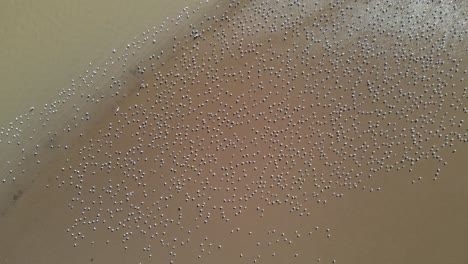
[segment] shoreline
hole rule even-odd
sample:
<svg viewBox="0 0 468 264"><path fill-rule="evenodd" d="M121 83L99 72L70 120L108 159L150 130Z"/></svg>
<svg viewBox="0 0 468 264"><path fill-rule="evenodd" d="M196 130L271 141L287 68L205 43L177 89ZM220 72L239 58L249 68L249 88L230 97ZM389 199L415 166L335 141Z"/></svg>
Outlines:
<svg viewBox="0 0 468 264"><path fill-rule="evenodd" d="M74 81L68 89L64 88L54 100L45 104L43 109L32 108L24 114L17 117L6 127L2 127L2 132L5 138L1 139L2 149L0 160L8 162L9 166L3 167L0 172L3 176L0 195L0 214L5 215L8 205L21 197L24 193L48 168L38 162L42 162L46 164L67 153L66 149L72 146L68 142L76 142L80 135L86 135L95 134L94 128L114 114L116 107L126 100L128 96L138 91L141 78L137 72L139 66L142 60L162 50L166 50L165 57L161 59L161 63L170 59L172 40L167 34L174 35L174 28L183 28L175 32L176 36L182 37L188 30L183 25L191 22L196 23L202 20L204 15L199 12L213 11L217 10L214 3L206 4L196 10L190 9L191 18L179 25L172 25L168 32L160 30L156 42L151 42L144 34L140 34L139 39L135 36L131 41L134 45L126 44L120 53L113 53L100 64L88 65L88 69ZM93 80L94 76L100 78L96 84ZM114 88L110 88L116 81L120 82ZM12 183L11 188L7 188L6 183ZM92 76L89 80L83 76ZM14 167L21 167L21 172ZM213 5L212 9L206 5ZM100 76L101 72L107 76ZM20 149L21 144L26 147ZM189 10L178 13L181 14Z"/></svg>

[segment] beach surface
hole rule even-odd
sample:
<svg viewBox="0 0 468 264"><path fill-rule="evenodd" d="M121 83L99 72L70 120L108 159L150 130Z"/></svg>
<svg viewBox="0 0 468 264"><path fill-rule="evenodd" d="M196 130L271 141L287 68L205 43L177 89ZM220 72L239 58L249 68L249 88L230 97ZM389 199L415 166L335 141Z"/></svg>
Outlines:
<svg viewBox="0 0 468 264"><path fill-rule="evenodd" d="M141 1L138 6L119 2L39 4L20 6L11 0L0 16L3 21L0 59L2 85L1 121L0 234L0 263L463 263L467 261L468 228L463 221L468 215L465 204L468 198L466 113L466 46L463 16L467 5L423 3L418 7L405 0L393 6L390 2L338 1L333 4L299 1L158 1Z"/></svg>

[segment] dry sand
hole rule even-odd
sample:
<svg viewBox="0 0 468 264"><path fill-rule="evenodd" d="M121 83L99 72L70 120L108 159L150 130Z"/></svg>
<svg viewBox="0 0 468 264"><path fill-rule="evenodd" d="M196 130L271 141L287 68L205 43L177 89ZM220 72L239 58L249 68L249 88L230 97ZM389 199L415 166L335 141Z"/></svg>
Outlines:
<svg viewBox="0 0 468 264"><path fill-rule="evenodd" d="M2 263L187 263L463 263L468 260L463 246L467 244L468 228L464 225L466 193L466 127L464 123L466 96L463 19L466 4L427 4L416 6L405 0L395 6L385 2L320 4L312 2L244 1L239 3L218 1L204 6L186 22L168 21L164 27L149 30L124 51L117 51L107 66L95 66L41 114L34 109L22 125L21 130L3 131L3 159L11 161L3 170L1 231L0 254ZM17 142L30 136L34 137L23 153ZM108 66L110 71L104 76L99 74Z"/></svg>

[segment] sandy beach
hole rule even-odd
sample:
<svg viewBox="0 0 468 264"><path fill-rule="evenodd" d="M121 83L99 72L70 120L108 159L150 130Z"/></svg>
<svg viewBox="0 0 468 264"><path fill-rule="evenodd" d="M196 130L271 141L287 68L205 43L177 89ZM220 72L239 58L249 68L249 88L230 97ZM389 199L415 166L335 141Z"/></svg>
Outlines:
<svg viewBox="0 0 468 264"><path fill-rule="evenodd" d="M44 25L56 25L56 29L31 27L39 36L29 38L43 44L31 44L21 32L20 17L2 18L13 26L0 55L11 62L21 55L33 59L15 70L9 63L1 62L6 83L19 83L22 88L5 90L2 104L0 202L0 263L465 263L468 259L464 247L468 242L465 204L468 184L466 159L468 155L466 123L466 48L465 3L335 1L327 4L316 1L220 1L164 3L157 7L144 0L129 11L126 3L100 4L92 8L80 4L72 9L41 5L42 11L22 14ZM73 35L94 29L72 45ZM58 52L43 53L56 40ZM8 52L20 40L25 45ZM24 71L35 72L30 79L17 77L28 76ZM52 34L45 41L39 33ZM144 17L126 24L133 16ZM59 78L43 78L49 74Z"/></svg>

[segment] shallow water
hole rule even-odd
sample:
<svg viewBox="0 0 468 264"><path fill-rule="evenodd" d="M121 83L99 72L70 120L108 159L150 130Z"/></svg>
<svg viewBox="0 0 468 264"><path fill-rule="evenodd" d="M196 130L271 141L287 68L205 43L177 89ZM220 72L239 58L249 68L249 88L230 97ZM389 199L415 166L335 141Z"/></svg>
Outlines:
<svg viewBox="0 0 468 264"><path fill-rule="evenodd" d="M68 87L72 79L76 79L88 69L90 63L98 65L111 55L111 50L122 48L135 37L148 28L159 25L168 17L175 17L185 6L192 6L199 2L193 0L177 1L162 0L158 1L143 0L131 6L125 1L57 1L53 0L39 1L9 1L3 1L0 13L0 78L2 82L0 89L2 95L0 99L0 125L11 121L16 117L28 111L31 106L38 108L55 99L60 90Z"/></svg>
<svg viewBox="0 0 468 264"><path fill-rule="evenodd" d="M204 5L189 18L166 20L164 27L139 27L152 24L152 8L144 5L132 7L145 19L132 21L126 34L108 33L107 26L117 30L127 22L117 18L83 39L82 56L61 57L65 62L56 67L63 85L40 99L52 103L30 111L27 102L17 110L28 113L2 129L2 168L0 232L9 239L0 241L1 263L261 263L463 263L468 259L463 246L467 244L468 228L464 225L467 178L466 173L466 104L464 20L466 5L461 3L439 4L434 3L337 1L330 5L317 2L242 1L238 4L220 1ZM91 27L82 16L105 14L112 18L103 4L92 11L80 5L72 9L84 11L76 19ZM123 16L132 16L123 4L115 6ZM92 35L110 34L98 45ZM67 64L77 59L84 60L68 70ZM59 27L57 37L66 35L69 31ZM69 50L50 49L69 54ZM22 33L10 28L13 35Z"/></svg>

